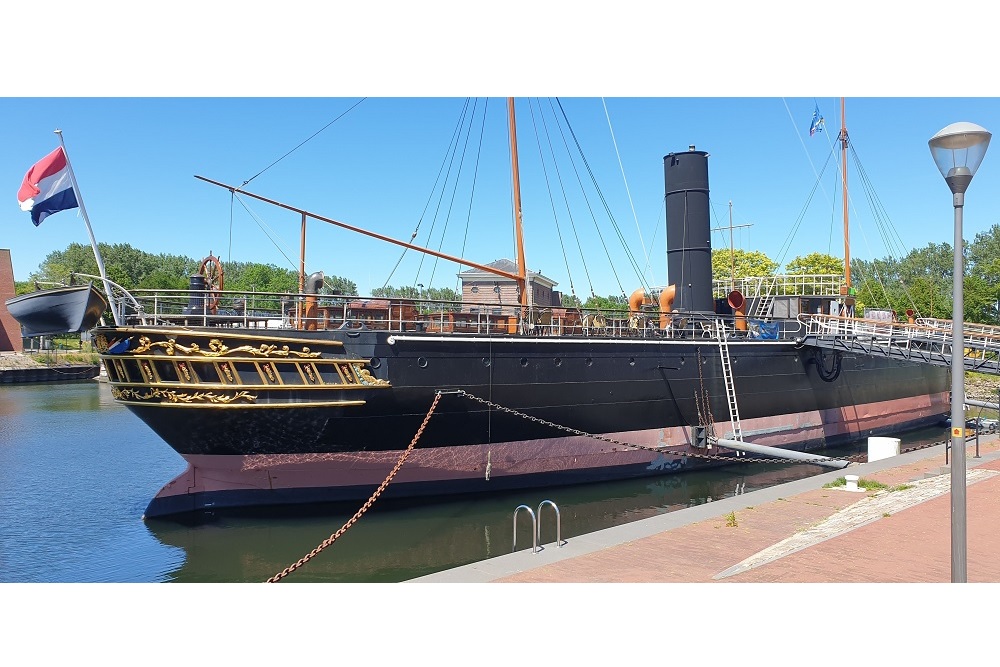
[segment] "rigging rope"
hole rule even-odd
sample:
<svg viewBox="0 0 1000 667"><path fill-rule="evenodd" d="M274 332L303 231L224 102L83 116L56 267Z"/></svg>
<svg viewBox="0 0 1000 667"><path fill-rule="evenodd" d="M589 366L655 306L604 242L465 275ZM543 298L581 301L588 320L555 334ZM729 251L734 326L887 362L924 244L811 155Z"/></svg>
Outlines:
<svg viewBox="0 0 1000 667"><path fill-rule="evenodd" d="M602 97L602 104L608 124L609 129L620 169L627 196L636 226L637 231L646 262L647 270L650 265L648 253L644 242L628 184L617 143L614 133L606 103L605 98ZM651 276L650 283L654 282Z"/></svg>
<svg viewBox="0 0 1000 667"><path fill-rule="evenodd" d="M410 237L411 244L417 236L421 225L433 199L442 175L445 170L445 166L449 163L449 156L452 152L452 142L456 141L463 123L464 116L468 101L467 99L465 105L453 132L453 134L440 166L433 185L426 202L424 208ZM404 248L399 258L393 268L389 273L383 285L383 289L387 288L390 280L406 255L408 248Z"/></svg>
<svg viewBox="0 0 1000 667"><path fill-rule="evenodd" d="M314 133L309 137L283 155L250 178L244 181L240 187L245 186L269 169L290 155L317 136L330 126L345 116L367 99L366 97L360 100Z"/></svg>
<svg viewBox="0 0 1000 667"><path fill-rule="evenodd" d="M571 272L557 212L547 169L540 137L538 131L534 108L529 103L529 110L531 114L533 126L535 130L536 145L538 150L540 163L543 171L550 205L565 266L569 280L571 295L576 296ZM539 109L538 114L551 152L552 146L541 105L537 102ZM553 165L556 165L553 153Z"/></svg>

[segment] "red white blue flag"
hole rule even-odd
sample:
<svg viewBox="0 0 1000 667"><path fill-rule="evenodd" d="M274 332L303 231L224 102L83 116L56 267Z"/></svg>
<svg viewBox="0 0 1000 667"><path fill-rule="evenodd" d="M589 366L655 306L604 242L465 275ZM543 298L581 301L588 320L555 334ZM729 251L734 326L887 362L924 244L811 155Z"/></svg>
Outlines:
<svg viewBox="0 0 1000 667"><path fill-rule="evenodd" d="M18 192L18 200L23 211L30 211L33 224L37 226L48 216L56 212L79 207L78 200L74 189L69 165L63 148L59 147L39 161L29 169Z"/></svg>

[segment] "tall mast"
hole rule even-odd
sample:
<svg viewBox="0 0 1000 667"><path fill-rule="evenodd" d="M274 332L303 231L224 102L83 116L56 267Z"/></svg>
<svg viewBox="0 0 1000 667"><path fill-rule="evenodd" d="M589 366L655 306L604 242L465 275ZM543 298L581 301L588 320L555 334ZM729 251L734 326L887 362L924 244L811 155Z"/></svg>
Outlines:
<svg viewBox="0 0 1000 667"><path fill-rule="evenodd" d="M526 271L523 238L521 203L519 180L519 174L514 103L513 98L508 98L508 115L512 176L516 250L517 254L517 281L520 298L520 305L524 307L528 306L528 292L526 282Z"/></svg>
<svg viewBox="0 0 1000 667"><path fill-rule="evenodd" d="M731 283L730 290L731 292L735 290L735 260L733 236L732 211L732 202L730 199L729 204L729 219L730 241L731 269Z"/></svg>
<svg viewBox="0 0 1000 667"><path fill-rule="evenodd" d="M839 139L842 146L842 169L844 234L845 262L845 282L847 287L851 288L850 256L849 243L849 225L848 212L849 208L848 199L847 174L847 157L848 135L846 127L845 100L841 97L841 129Z"/></svg>

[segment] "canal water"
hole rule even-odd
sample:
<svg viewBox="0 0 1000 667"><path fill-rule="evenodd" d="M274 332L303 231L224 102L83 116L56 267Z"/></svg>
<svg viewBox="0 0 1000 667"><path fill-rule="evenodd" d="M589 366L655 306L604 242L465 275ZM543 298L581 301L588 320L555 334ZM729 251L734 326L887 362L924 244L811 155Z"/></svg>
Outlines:
<svg viewBox="0 0 1000 667"><path fill-rule="evenodd" d="M89 381L58 385L0 386L0 582L132 582L262 582L293 564L338 530L357 508L328 507L216 512L182 520L142 520L143 509L160 487L185 469L183 460L125 408L113 403L107 383ZM523 504L535 509L545 499L558 504L563 539L829 471L814 465L761 463L634 481L517 492L489 497L404 505L376 504L338 540L283 580L287 582L397 582L511 552L514 538L513 510ZM947 438L944 428L900 434L904 447ZM555 513L546 506L539 515L543 544L555 541ZM531 547L530 522L523 512L519 517L518 548ZM840 457L865 450L865 442L824 453Z"/></svg>

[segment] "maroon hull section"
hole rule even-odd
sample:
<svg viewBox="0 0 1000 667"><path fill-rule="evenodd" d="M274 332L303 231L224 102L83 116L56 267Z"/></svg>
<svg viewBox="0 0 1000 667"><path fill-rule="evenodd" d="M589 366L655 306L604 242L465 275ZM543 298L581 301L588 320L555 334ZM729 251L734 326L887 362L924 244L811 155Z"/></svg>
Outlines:
<svg viewBox="0 0 1000 667"><path fill-rule="evenodd" d="M652 451L621 446L581 436L495 444L421 449L419 442L387 489L386 497L400 498L467 493L488 493L510 489L619 479L672 473L725 462L692 455L718 453L693 449L686 426L611 434L608 438L657 450ZM325 501L366 501L398 462L401 450L331 454L243 455L225 456L187 455L188 469L161 490L146 509L147 518L212 508ZM756 444L794 449L809 449L932 423L947 411L949 398L945 393L841 408L748 420L741 423L745 439ZM726 437L724 421L718 425L720 437Z"/></svg>

